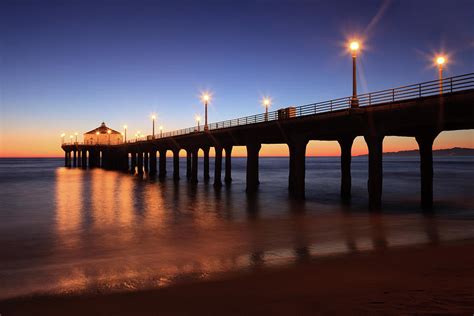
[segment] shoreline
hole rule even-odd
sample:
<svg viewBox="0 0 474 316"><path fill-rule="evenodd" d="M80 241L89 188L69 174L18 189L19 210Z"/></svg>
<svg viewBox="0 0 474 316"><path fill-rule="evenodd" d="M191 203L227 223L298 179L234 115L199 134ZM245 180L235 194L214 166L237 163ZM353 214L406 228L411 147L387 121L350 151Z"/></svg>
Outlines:
<svg viewBox="0 0 474 316"><path fill-rule="evenodd" d="M423 245L372 252L313 259L306 263L299 263L286 267L264 268L245 273L232 273L223 279L184 283L159 289L92 295L37 296L9 299L0 302L0 315L110 315L207 315L211 314L252 315L274 314L281 315L295 314L302 315L327 314L383 313L390 315L425 313L430 314L472 314L474 310L474 241L465 241L437 245Z"/></svg>

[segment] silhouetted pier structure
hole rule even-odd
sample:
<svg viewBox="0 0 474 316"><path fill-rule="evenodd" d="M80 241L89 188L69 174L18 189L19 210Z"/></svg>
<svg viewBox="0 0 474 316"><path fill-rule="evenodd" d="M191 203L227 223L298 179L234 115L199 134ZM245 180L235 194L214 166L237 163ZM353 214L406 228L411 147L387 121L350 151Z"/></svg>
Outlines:
<svg viewBox="0 0 474 316"><path fill-rule="evenodd" d="M246 192L253 193L257 191L259 183L259 152L262 144L287 144L289 148L289 175L288 186L290 194L293 198L303 199L305 195L305 162L306 146L310 140L338 141L341 148L341 197L348 200L351 195L351 150L354 139L363 135L368 147L368 181L369 207L376 210L381 207L383 173L382 163L383 141L385 136L398 136L415 137L420 149L421 203L423 208L431 208L433 203L433 169L432 146L435 139L441 131L474 129L474 73L358 95L358 107L351 107L351 97L344 98L289 108L285 111L277 111L259 114L211 124L207 130L198 130L194 127L165 133L117 145L91 145L76 143L62 145L65 155L65 165L126 171L133 173L155 175L161 178L166 177L166 152L173 152L173 179L179 180L179 152L184 149L186 153L186 177L193 184L198 183L198 152L200 148L204 153L204 180L209 181L209 149L215 147L214 187L222 186L223 151L225 155L224 183L232 182L231 170L232 150L234 146L247 146ZM157 152L159 157L157 170Z"/></svg>

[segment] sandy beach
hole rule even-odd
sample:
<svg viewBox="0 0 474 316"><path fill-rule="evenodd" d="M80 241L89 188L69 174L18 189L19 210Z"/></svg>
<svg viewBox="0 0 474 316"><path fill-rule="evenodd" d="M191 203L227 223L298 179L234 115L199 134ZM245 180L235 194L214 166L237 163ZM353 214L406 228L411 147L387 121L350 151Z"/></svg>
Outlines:
<svg viewBox="0 0 474 316"><path fill-rule="evenodd" d="M0 302L0 315L131 315L259 315L378 314L395 315L408 314L471 315L474 311L474 242L466 242L436 246L421 246L377 252L355 254L350 256L322 258L284 268L263 270L231 276L225 279L184 284L163 289L103 295L69 296L41 296L9 300Z"/></svg>

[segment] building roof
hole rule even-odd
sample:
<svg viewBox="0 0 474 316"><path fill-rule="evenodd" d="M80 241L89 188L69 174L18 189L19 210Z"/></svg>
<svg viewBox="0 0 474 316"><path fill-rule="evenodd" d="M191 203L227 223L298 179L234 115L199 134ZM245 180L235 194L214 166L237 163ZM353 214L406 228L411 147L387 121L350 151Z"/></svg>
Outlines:
<svg viewBox="0 0 474 316"><path fill-rule="evenodd" d="M108 130L112 131L111 132L111 134L121 134L121 133L106 126L106 125L103 121L99 127L94 129L90 131L85 133L84 135L89 134L95 134L98 132L101 134L107 134Z"/></svg>

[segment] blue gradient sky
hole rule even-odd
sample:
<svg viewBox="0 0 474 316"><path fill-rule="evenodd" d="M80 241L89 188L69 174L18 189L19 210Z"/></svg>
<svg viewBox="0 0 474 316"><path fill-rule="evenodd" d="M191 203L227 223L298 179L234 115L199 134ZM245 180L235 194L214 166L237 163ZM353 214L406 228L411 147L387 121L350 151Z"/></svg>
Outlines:
<svg viewBox="0 0 474 316"><path fill-rule="evenodd" d="M260 97L267 94L272 96L274 103L273 109L351 95L351 59L345 52L345 41L354 34L364 38L364 49L360 57L359 93L435 79L437 75L431 60L438 51L450 54L445 76L474 72L474 0L440 1L171 1L167 2L145 1L4 1L0 4L1 156L34 154L60 155L59 133L86 132L104 121L113 128L120 130L123 123L129 125L129 135L139 131L151 133L150 113L155 112L159 115L158 123L167 130L193 126L195 114L204 114L198 97L201 90L210 89L215 95L209 111L210 122L261 112ZM457 132L453 139L462 139L467 145L474 146L473 132Z"/></svg>

